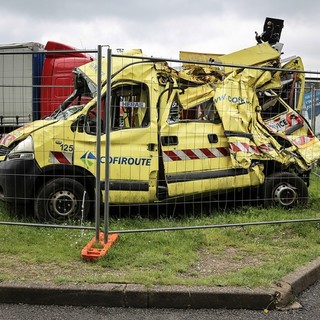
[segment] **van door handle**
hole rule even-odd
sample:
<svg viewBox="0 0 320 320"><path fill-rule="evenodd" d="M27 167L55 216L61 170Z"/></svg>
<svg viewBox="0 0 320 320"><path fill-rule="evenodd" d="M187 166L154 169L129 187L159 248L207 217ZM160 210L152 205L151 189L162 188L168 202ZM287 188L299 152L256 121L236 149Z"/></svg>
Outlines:
<svg viewBox="0 0 320 320"><path fill-rule="evenodd" d="M151 152L156 150L156 144L153 143L149 143L147 146L147 150Z"/></svg>
<svg viewBox="0 0 320 320"><path fill-rule="evenodd" d="M161 144L164 146L178 145L178 137L176 136L162 136L161 139Z"/></svg>
<svg viewBox="0 0 320 320"><path fill-rule="evenodd" d="M217 143L219 139L218 138L217 134L208 134L208 139L210 143Z"/></svg>

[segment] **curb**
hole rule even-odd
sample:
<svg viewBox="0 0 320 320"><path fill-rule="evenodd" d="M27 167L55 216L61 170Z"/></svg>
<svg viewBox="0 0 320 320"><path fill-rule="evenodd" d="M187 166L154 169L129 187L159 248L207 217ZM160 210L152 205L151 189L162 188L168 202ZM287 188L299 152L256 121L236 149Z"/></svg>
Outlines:
<svg viewBox="0 0 320 320"><path fill-rule="evenodd" d="M16 303L46 305L100 306L107 307L155 308L175 308L182 309L189 308L198 309L202 308L257 309L263 309L269 306L272 308L276 299L276 295L273 290L257 289L253 290L235 287L196 287L174 286L155 286L151 288L147 288L141 285L123 284L85 285L57 286L53 285L49 286L42 284L33 285L5 284L0 284L0 303Z"/></svg>
<svg viewBox="0 0 320 320"><path fill-rule="evenodd" d="M277 307L282 308L287 306L291 304L297 296L317 281L320 280L320 257L304 266L300 267L295 271L289 274L282 278L282 280L277 283L274 288L278 295Z"/></svg>
<svg viewBox="0 0 320 320"><path fill-rule="evenodd" d="M252 289L237 287L211 287L163 286L154 286L149 288L142 285L126 284L116 284L112 283L96 285L67 285L61 286L42 283L29 284L19 283L0 283L0 303L17 303L47 305L99 306L110 307L153 308L190 308L197 309L204 308L247 309L258 310L280 308L285 307L292 303L296 296L320 279L320 257L312 262L287 275L271 289Z"/></svg>

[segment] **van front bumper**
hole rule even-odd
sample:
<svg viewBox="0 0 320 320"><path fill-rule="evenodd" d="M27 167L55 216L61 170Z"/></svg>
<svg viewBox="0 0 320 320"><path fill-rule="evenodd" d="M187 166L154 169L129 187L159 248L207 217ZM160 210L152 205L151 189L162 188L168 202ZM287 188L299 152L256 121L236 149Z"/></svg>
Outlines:
<svg viewBox="0 0 320 320"><path fill-rule="evenodd" d="M16 160L4 161L0 162L0 199L9 202L19 202L33 200L34 198L36 187L36 181L38 177L42 175L41 171L35 160L22 160L18 159Z"/></svg>

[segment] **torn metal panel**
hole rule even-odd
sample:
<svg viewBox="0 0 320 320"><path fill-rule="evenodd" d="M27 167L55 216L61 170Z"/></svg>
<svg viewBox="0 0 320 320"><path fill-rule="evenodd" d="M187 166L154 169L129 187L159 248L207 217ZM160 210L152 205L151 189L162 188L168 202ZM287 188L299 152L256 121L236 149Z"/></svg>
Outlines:
<svg viewBox="0 0 320 320"><path fill-rule="evenodd" d="M273 60L278 61L280 57L280 53L272 47L267 43L262 43L255 46L251 47L218 57L216 60L217 63L232 65L232 64L244 66L253 66L260 65L268 61L272 61ZM240 68L237 67L227 66L223 68L226 75L227 75L236 70Z"/></svg>
<svg viewBox="0 0 320 320"><path fill-rule="evenodd" d="M286 90L290 93L287 97L287 102L291 107L300 112L301 112L303 103L303 96L305 85L305 73L298 71L303 71L304 69L303 63L301 57L296 57L291 60L285 64L281 67L285 70L292 70L292 72L285 71L281 72L281 78L283 83L283 87L286 86Z"/></svg>
<svg viewBox="0 0 320 320"><path fill-rule="evenodd" d="M221 83L217 85L216 93L214 99L218 111L223 123L224 129L227 135L234 166L249 168L253 160L268 160L273 159L278 162L286 164L295 163L305 168L320 157L319 142L313 135L308 125L301 116L287 105L275 94L274 99L283 104L281 111L273 110L274 114L271 118L266 121L260 115L261 108L259 99L256 91L264 86L269 85L272 78L270 71L244 69L244 70L232 73ZM278 140L276 135L291 143L289 147L284 147ZM271 103L269 107L264 106L264 112L277 105ZM233 133L228 135L228 131Z"/></svg>
<svg viewBox="0 0 320 320"><path fill-rule="evenodd" d="M93 61L75 69L75 73L79 73L86 79L89 88L94 97L96 95L97 87L97 71L98 67L97 65L97 61ZM112 74L118 71L123 67L134 61L134 58L118 57L113 57L112 62ZM103 83L106 79L107 67L107 63L106 58L102 58L102 81ZM137 56L142 56L142 50L138 49L134 49L132 50L121 53L124 55Z"/></svg>
<svg viewBox="0 0 320 320"><path fill-rule="evenodd" d="M179 100L181 104L184 109L187 109L196 105L196 104L200 104L208 100L213 98L215 93L215 89L210 85L209 84L205 84L205 85L194 87L190 87L182 91L179 95Z"/></svg>

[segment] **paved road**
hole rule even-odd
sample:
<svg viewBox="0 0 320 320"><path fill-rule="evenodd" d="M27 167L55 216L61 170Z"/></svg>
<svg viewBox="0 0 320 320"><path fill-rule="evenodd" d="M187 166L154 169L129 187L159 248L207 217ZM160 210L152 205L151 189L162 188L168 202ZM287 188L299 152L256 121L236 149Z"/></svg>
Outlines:
<svg viewBox="0 0 320 320"><path fill-rule="evenodd" d="M272 310L267 313L262 311L242 310L188 310L166 309L145 309L113 308L89 307L88 308L63 306L49 306L4 304L0 304L0 320L23 320L27 319L34 320L41 320L45 319L50 320L99 320L103 319L122 320L130 320L134 319L145 320L203 320L221 319L222 320L245 320L249 319L260 320L298 320L302 319L315 320L319 319L320 311L320 280L298 297L298 301L303 307L297 310L281 311Z"/></svg>

